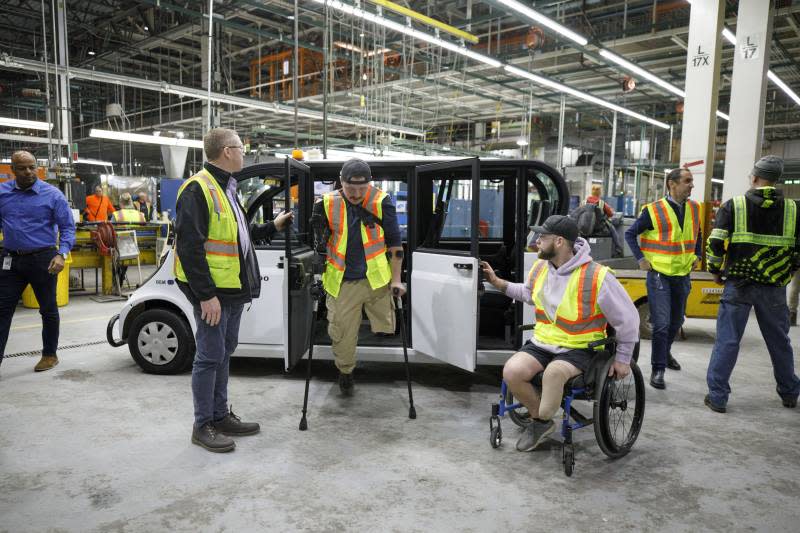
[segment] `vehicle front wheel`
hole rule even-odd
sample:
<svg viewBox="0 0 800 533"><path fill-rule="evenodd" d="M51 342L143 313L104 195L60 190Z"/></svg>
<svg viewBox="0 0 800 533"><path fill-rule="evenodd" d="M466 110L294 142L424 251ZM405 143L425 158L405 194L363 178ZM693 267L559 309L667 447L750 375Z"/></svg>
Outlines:
<svg viewBox="0 0 800 533"><path fill-rule="evenodd" d="M171 374L177 374L189 368L193 361L195 353L195 342L189 324L179 315L173 311L166 309L150 309L143 312L134 319L128 335L128 343L132 358L147 373L166 375Z"/></svg>

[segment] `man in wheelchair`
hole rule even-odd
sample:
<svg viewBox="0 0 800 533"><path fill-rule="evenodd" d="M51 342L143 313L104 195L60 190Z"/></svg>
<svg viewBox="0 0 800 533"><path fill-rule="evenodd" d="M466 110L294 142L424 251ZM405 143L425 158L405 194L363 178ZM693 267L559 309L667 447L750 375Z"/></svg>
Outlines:
<svg viewBox="0 0 800 533"><path fill-rule="evenodd" d="M609 377L623 378L630 373L630 362L638 338L639 315L631 299L609 269L593 261L590 255L590 246L579 234L576 222L568 216L552 215L542 225L532 228L537 234L538 258L524 283L512 283L499 278L486 262L480 263L486 280L509 297L535 306L536 321L533 338L507 361L503 370L503 378L516 399L528 408L532 420L515 446L520 451L533 451L556 427L552 419L561 404L564 386L568 380L586 371L593 354L588 344L605 338L608 325L615 329L617 344L616 357L609 371ZM543 371L541 398L530 381Z"/></svg>

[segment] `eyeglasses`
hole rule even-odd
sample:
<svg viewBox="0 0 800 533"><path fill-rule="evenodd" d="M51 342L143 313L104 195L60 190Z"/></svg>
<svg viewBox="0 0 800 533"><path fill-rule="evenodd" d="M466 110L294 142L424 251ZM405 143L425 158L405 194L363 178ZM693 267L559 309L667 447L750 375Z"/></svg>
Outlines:
<svg viewBox="0 0 800 533"><path fill-rule="evenodd" d="M225 148L237 148L243 151L244 151L244 146L242 145L232 145L228 146L225 146Z"/></svg>

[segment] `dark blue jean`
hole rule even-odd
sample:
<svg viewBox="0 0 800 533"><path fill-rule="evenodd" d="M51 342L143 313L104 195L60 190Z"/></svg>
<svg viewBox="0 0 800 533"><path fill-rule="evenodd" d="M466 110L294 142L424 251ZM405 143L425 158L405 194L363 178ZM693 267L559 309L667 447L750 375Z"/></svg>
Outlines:
<svg viewBox="0 0 800 533"><path fill-rule="evenodd" d="M765 340L772 363L778 394L784 397L797 397L800 392L800 379L795 375L793 350L788 336L789 324L785 287L779 287L756 284L738 286L732 281L726 281L724 288L718 313L716 338L707 373L707 382L711 401L717 406L725 406L731 391L729 381L738 357L740 342L748 320L751 308L754 308L757 321L762 335Z"/></svg>
<svg viewBox="0 0 800 533"><path fill-rule="evenodd" d="M7 270L2 269L2 264L7 254L1 254L0 263L0 362L2 362L13 316L20 298L26 286L30 283L40 307L39 312L42 318L42 326L43 355L56 355L59 335L59 313L56 296L57 282L57 275L48 273L49 264L58 251L54 248L37 253L11 257L11 268Z"/></svg>
<svg viewBox="0 0 800 533"><path fill-rule="evenodd" d="M199 427L208 422L224 418L228 412L227 399L227 390L230 356L237 348L240 322L244 305L228 305L223 303L220 322L215 326L210 326L201 319L201 311L199 306L194 306L194 316L198 327L195 334L196 352L192 372L192 386L196 426Z"/></svg>
<svg viewBox="0 0 800 533"><path fill-rule="evenodd" d="M668 276L651 270L647 272L646 284L652 329L651 358L651 365L654 370L665 369L668 355L675 337L683 323L687 299L691 288L690 276Z"/></svg>

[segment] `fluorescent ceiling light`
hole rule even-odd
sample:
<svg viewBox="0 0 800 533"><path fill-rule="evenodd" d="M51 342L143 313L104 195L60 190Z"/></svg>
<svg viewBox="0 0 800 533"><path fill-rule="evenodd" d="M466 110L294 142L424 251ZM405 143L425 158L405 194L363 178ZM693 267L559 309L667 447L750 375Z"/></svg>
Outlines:
<svg viewBox="0 0 800 533"><path fill-rule="evenodd" d="M637 75L652 82L670 92L684 99L685 95L685 91L665 81L657 76L633 63L605 49L601 49L599 54L603 57L619 65Z"/></svg>
<svg viewBox="0 0 800 533"><path fill-rule="evenodd" d="M97 138L130 142L134 142L148 144L154 144L172 146L182 146L203 149L203 142L198 140L183 139L159 136L139 134L127 132L123 132L108 130L92 129L89 136L93 138Z"/></svg>
<svg viewBox="0 0 800 533"><path fill-rule="evenodd" d="M768 69L767 77L771 81L787 94L799 107L800 105L800 96L794 91L780 78L772 71ZM737 41L735 35L727 28L723 28L722 34L731 44L735 46Z"/></svg>
<svg viewBox="0 0 800 533"><path fill-rule="evenodd" d="M441 47L477 61L491 66L497 68L503 65L501 62L487 56L472 51L467 48L404 25L382 17L378 15L336 0L314 0L316 3L326 5L331 8L379 25L391 30L398 32Z"/></svg>
<svg viewBox="0 0 800 533"><path fill-rule="evenodd" d="M34 121L10 118L0 117L0 125L4 126L49 131L53 126L46 122Z"/></svg>
<svg viewBox="0 0 800 533"><path fill-rule="evenodd" d="M527 139L521 138L519 139L517 139L516 144L521 147L524 147L529 145L529 143Z"/></svg>
<svg viewBox="0 0 800 533"><path fill-rule="evenodd" d="M572 95L578 98L619 112L664 129L669 129L669 125L619 106L587 93L572 88L568 86L501 62L492 58L453 43L403 25L364 10L336 0L313 0L317 3L322 4L342 12L385 27L394 31L405 34L452 51L493 67L502 67L508 72L554 90Z"/></svg>
<svg viewBox="0 0 800 533"><path fill-rule="evenodd" d="M586 46L589 42L586 38L562 25L515 0L495 0L496 3L504 5L538 23L549 28L559 34L573 41L582 46Z"/></svg>
<svg viewBox="0 0 800 533"><path fill-rule="evenodd" d="M716 116L725 120L725 121L729 121L730 119L729 115L726 114L718 110L716 112Z"/></svg>
<svg viewBox="0 0 800 533"><path fill-rule="evenodd" d="M522 77L541 85L552 88L557 91L566 93L581 99L618 112L659 127L663 129L670 129L669 125L599 98L592 95L543 77L537 75L510 65L505 65L505 70L517 76Z"/></svg>

